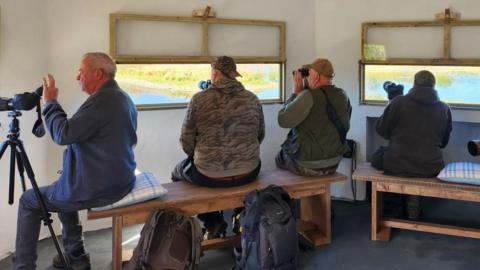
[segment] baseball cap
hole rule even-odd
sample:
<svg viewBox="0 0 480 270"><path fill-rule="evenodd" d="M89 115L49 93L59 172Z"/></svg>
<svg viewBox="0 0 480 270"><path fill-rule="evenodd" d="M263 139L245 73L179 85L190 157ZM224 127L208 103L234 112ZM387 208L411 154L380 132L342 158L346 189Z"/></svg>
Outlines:
<svg viewBox="0 0 480 270"><path fill-rule="evenodd" d="M241 74L238 73L236 69L236 65L234 59L231 57L225 56L222 56L215 58L211 65L212 67L213 68L219 70L224 74L230 78L234 78L240 76L241 78Z"/></svg>
<svg viewBox="0 0 480 270"><path fill-rule="evenodd" d="M334 71L333 67L331 63L328 59L324 59L320 58L318 59L316 59L313 63L309 64L303 65L304 68L313 69L318 72L318 73L328 77L334 77L335 74Z"/></svg>

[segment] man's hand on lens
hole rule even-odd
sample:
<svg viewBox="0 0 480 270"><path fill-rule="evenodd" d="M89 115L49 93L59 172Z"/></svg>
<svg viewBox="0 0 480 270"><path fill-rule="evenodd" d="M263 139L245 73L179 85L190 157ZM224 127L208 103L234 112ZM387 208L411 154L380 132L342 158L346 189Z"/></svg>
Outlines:
<svg viewBox="0 0 480 270"><path fill-rule="evenodd" d="M298 71L294 71L293 77L294 85L294 92L295 94L299 94L304 88L302 77L300 72Z"/></svg>
<svg viewBox="0 0 480 270"><path fill-rule="evenodd" d="M57 99L58 95L58 88L55 87L55 80L53 76L50 74L46 74L48 75L43 78L43 100L45 103L49 101L49 100L53 100Z"/></svg>

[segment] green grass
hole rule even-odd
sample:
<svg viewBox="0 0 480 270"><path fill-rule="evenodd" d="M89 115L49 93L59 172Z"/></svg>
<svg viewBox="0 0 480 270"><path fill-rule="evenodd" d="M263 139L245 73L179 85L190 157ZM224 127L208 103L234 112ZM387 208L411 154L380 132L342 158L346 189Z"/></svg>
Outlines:
<svg viewBox="0 0 480 270"><path fill-rule="evenodd" d="M149 88L156 89L153 91L169 91L172 95L176 92L183 92L197 91L198 81L210 79L211 73L211 69L209 64L201 64L197 65L193 64L151 65L145 64L143 65L118 65L117 78L121 81L130 85L131 91L137 92L147 90ZM244 84L250 90L255 91L261 89L265 89L278 86L279 74L279 70L274 68L269 70L267 75L260 71L257 71L239 67L239 72L243 75L237 79ZM139 87L132 87L136 82ZM264 80L266 75L269 80Z"/></svg>

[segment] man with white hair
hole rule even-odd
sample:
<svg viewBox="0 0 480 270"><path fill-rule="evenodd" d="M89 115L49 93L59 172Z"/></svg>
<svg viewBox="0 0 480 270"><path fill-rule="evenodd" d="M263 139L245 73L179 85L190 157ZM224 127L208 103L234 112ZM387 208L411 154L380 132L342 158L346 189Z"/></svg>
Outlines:
<svg viewBox="0 0 480 270"><path fill-rule="evenodd" d="M131 99L118 85L114 79L116 71L116 65L106 53L86 53L81 60L77 78L81 88L89 97L69 119L57 99L58 93L53 75L49 74L43 78L43 113L46 125L53 140L57 144L67 146L64 155L62 172L58 180L49 186L39 187L48 212L57 212L62 225L62 237L66 258L72 269L90 269L90 260L84 246L81 223L78 214L79 210L107 205L116 202L130 191L135 181L134 171L136 167L133 148L137 141L137 111ZM14 269L35 269L37 256L36 247L43 215L40 204L31 188L21 195L18 213L16 247L14 259ZM53 260L53 267L64 268L58 254Z"/></svg>

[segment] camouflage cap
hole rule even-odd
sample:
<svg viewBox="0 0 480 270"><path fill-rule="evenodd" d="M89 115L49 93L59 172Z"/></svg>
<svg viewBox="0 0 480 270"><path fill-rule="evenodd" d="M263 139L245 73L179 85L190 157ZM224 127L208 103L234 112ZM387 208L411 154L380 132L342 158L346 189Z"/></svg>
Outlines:
<svg viewBox="0 0 480 270"><path fill-rule="evenodd" d="M435 86L435 78L433 74L430 71L424 70L417 72L414 77L414 81L415 85L420 86L424 86L431 87Z"/></svg>
<svg viewBox="0 0 480 270"><path fill-rule="evenodd" d="M303 65L304 68L313 69L318 72L318 73L328 77L333 78L335 74L334 75L334 70L332 65L330 61L328 59L324 59L320 58L321 59L316 59L313 63L309 64Z"/></svg>
<svg viewBox="0 0 480 270"><path fill-rule="evenodd" d="M235 62L233 58L226 56L221 56L216 58L215 58L211 65L212 67L213 68L218 70L222 72L223 74L232 79L236 77L241 76L237 71Z"/></svg>

